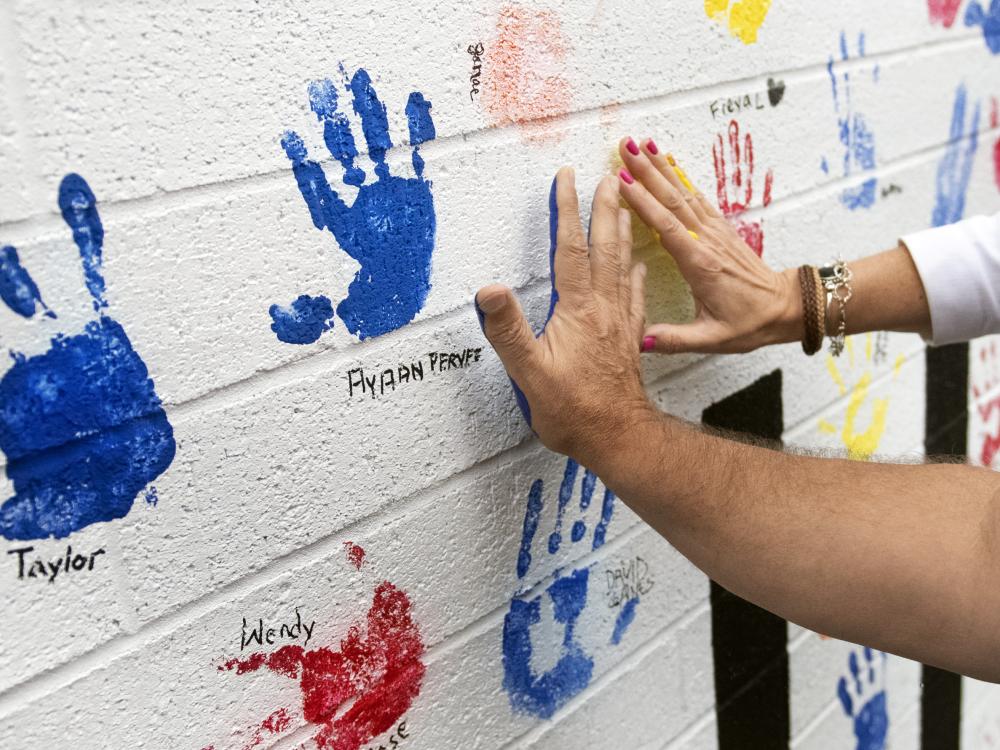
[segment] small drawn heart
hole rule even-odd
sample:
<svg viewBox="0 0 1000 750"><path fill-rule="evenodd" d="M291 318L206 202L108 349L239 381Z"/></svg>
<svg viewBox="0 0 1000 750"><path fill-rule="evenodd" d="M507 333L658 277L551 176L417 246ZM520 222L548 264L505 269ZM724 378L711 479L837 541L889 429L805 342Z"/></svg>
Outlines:
<svg viewBox="0 0 1000 750"><path fill-rule="evenodd" d="M767 82L768 88L768 96L772 107L776 107L782 100L785 92L785 85L784 81L776 81L772 78L769 78Z"/></svg>

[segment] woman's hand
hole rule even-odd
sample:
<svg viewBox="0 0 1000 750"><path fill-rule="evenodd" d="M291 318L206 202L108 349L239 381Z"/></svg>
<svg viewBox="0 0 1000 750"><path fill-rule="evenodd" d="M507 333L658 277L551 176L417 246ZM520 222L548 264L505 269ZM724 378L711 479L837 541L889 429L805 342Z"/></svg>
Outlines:
<svg viewBox="0 0 1000 750"><path fill-rule="evenodd" d="M644 325L644 265L631 266L632 237L629 212L619 206L619 178L607 176L599 185L594 196L589 237L582 228L572 169L562 168L556 177L550 199L552 302L548 321L536 338L511 290L499 285L486 286L475 295L484 332L506 368L527 421L546 446L587 464L615 453L616 440L639 420L656 414L642 387L640 349Z"/></svg>
<svg viewBox="0 0 1000 750"><path fill-rule="evenodd" d="M620 142L620 153L626 168L619 174L621 195L647 225L658 232L662 246L672 255L694 295L697 315L692 323L680 325L656 324L647 327L643 342L643 351L740 353L766 345L801 340L804 328L800 290L796 271L774 272L744 242L736 230L689 181L672 157L661 154L652 140L644 141L641 148L629 137Z"/></svg>

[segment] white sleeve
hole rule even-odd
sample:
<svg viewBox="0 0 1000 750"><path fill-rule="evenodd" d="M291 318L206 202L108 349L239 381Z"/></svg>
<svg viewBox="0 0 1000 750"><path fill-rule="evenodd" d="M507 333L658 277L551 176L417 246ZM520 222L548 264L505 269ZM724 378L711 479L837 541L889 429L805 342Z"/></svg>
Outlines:
<svg viewBox="0 0 1000 750"><path fill-rule="evenodd" d="M902 238L917 268L928 300L932 326L932 344L939 345L969 340L988 334L1000 333L1000 212L992 217L978 216L950 225L939 227L908 235Z"/></svg>

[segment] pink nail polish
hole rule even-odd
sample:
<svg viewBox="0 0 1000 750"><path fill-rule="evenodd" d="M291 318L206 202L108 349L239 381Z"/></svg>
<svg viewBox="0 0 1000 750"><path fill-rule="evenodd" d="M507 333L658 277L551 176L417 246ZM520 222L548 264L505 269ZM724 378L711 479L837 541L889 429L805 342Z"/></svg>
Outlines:
<svg viewBox="0 0 1000 750"><path fill-rule="evenodd" d="M652 155L657 155L659 152L658 148L655 143L652 139L648 139L647 144L647 149Z"/></svg>
<svg viewBox="0 0 1000 750"><path fill-rule="evenodd" d="M620 170L619 175L620 177L625 183L630 185L634 183L634 179L632 175L624 168Z"/></svg>
<svg viewBox="0 0 1000 750"><path fill-rule="evenodd" d="M630 136L626 143L626 147L629 152L633 155L639 155L640 151L638 146Z"/></svg>
<svg viewBox="0 0 1000 750"><path fill-rule="evenodd" d="M643 339L642 348L642 352L644 353L653 351L655 348L656 341L655 337L651 336L647 336Z"/></svg>

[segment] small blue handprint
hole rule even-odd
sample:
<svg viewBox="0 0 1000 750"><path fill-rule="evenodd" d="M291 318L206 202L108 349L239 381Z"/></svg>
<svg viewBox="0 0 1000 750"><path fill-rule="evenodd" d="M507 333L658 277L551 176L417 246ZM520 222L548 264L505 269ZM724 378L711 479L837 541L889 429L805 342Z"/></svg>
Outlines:
<svg viewBox="0 0 1000 750"><path fill-rule="evenodd" d="M424 164L418 146L436 136L429 103L420 92L411 92L406 107L415 178L391 176L384 156L391 147L386 109L377 96L368 73L360 68L349 81L354 110L359 116L377 180L364 185L366 174L355 162L358 153L348 119L338 108L338 89L330 79L312 82L308 88L311 108L323 125L325 146L344 169L343 183L359 188L355 202L349 207L330 185L320 164L310 159L300 135L288 130L281 141L316 228L329 230L343 250L361 265L336 312L351 333L363 339L386 334L410 322L423 307L430 288L431 258L435 242L436 220L430 181L423 178ZM326 297L301 296L289 306L271 305L272 328L280 340L290 343L311 343L332 326L332 307Z"/></svg>
<svg viewBox="0 0 1000 750"><path fill-rule="evenodd" d="M524 591L533 587L523 583L532 563L532 547L538 528L543 507L543 482L540 478L532 484L529 492L516 571L522 586L521 592L512 600L504 622L503 641L504 686L514 711L549 719L558 709L590 683L593 671L593 660L578 641L575 630L578 619L586 606L590 571L586 566L564 575L558 570L545 591L551 601L554 620L562 629L561 650L556 664L546 672L537 675L532 666L532 627L540 625L542 594L528 599ZM580 466L568 458L558 496L554 529L545 541L548 554L556 554L563 542L563 521L566 509L575 491ZM615 495L605 488L599 520L595 525L590 546L594 551L604 544L614 507ZM610 639L611 643L618 644L633 620L638 599L623 604ZM590 506L595 490L597 477L585 469L580 488L580 509L582 514ZM587 533L586 524L582 519L574 522L570 530L571 543L581 542Z"/></svg>
<svg viewBox="0 0 1000 750"><path fill-rule="evenodd" d="M966 120L968 107L966 86L961 83L956 91L948 145L944 156L938 166L936 178L935 204L932 217L932 225L936 227L954 223L964 218L965 202L971 178L975 155L978 145L978 128L981 111L978 100L967 124Z"/></svg>
<svg viewBox="0 0 1000 750"><path fill-rule="evenodd" d="M856 750L884 750L889 724L884 686L884 672L886 661L885 652L874 652L866 646L863 650L864 665L860 663L857 651L853 650L849 657L849 674L839 678L837 689L837 693L845 714L853 720L853 730L857 740Z"/></svg>
<svg viewBox="0 0 1000 750"><path fill-rule="evenodd" d="M987 46L992 54L1000 54L1000 0L991 0L989 9L985 10L978 0L974 0L968 7L964 18L966 26L981 26Z"/></svg>
<svg viewBox="0 0 1000 750"><path fill-rule="evenodd" d="M843 176L847 179L874 172L876 168L875 139L864 115L854 109L852 102L850 72L846 68L838 76L835 70L835 61L832 55L828 62L827 68L831 83L834 106L838 119L839 138L845 149L843 159ZM862 208L869 208L875 204L877 189L877 178L872 174L859 184L843 190L840 199L844 206L853 211ZM840 38L840 61L846 64L850 59L846 34L842 32ZM860 33L858 40L858 57L865 58L865 33ZM877 65L872 70L873 81L877 82L879 69ZM825 157L821 165L824 172L829 173L829 165Z"/></svg>
<svg viewBox="0 0 1000 750"><path fill-rule="evenodd" d="M0 448L8 459L7 472L16 492L0 508L0 534L6 538L23 540L64 537L91 524L121 518L129 512L138 493L169 466L175 454L173 432L143 361L134 350L122 326L106 314L105 281L101 271L104 232L93 192L82 177L71 173L61 181L58 200L63 218L71 230L81 258L85 282L97 317L77 335L53 337L49 351L30 358L13 353L14 364L0 381ZM39 308L47 311L37 287L11 246L0 251L0 298L16 313L30 319Z"/></svg>

